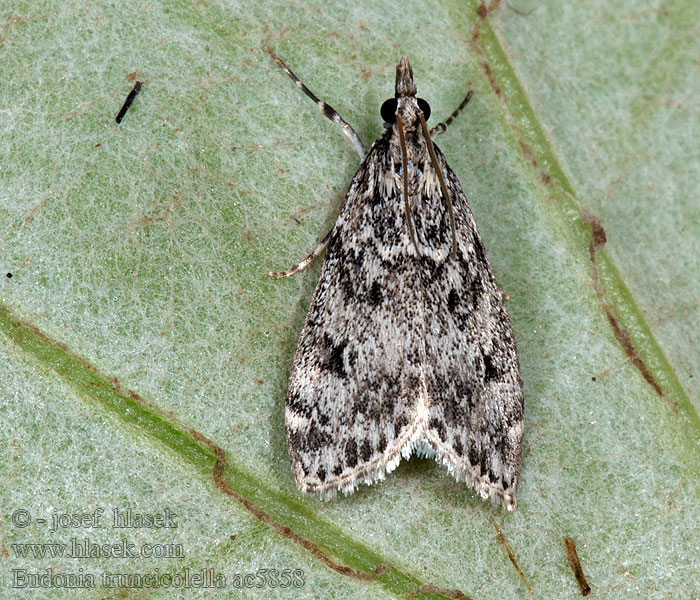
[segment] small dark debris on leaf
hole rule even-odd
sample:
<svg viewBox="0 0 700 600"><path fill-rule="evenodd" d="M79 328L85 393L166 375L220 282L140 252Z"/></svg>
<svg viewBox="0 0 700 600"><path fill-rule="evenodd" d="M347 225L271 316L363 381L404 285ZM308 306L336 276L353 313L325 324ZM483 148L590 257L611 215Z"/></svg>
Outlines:
<svg viewBox="0 0 700 600"><path fill-rule="evenodd" d="M591 588L587 581L583 572L577 552L575 542L572 538L563 537L563 539L566 549L568 559L571 566L580 589L583 596L587 596L590 592Z"/></svg>
<svg viewBox="0 0 700 600"><path fill-rule="evenodd" d="M122 120L135 98L140 91L142 85L142 81L136 81L132 89L129 93L117 116L115 120L119 124Z"/></svg>

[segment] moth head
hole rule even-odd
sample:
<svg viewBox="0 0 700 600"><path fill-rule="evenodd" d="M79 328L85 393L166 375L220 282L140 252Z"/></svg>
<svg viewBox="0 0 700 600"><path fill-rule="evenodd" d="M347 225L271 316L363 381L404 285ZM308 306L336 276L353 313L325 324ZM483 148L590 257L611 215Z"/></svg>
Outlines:
<svg viewBox="0 0 700 600"><path fill-rule="evenodd" d="M381 115L384 121L389 124L394 124L396 121L396 113L400 105L411 104L417 103L417 107L423 114L426 122L430 115L430 106L423 98L416 98L417 89L413 79L413 72L408 57L402 57L397 67L396 72L395 97L387 100L382 104L381 111Z"/></svg>
<svg viewBox="0 0 700 600"><path fill-rule="evenodd" d="M398 98L404 96L415 96L417 91L413 78L413 72L408 57L402 57L398 65L397 66L396 73L395 96Z"/></svg>

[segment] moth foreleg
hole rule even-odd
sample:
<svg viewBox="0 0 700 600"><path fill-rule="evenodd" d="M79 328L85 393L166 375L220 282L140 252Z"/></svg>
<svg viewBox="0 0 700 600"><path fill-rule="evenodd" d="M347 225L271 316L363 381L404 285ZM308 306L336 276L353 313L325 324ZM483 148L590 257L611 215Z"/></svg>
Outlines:
<svg viewBox="0 0 700 600"><path fill-rule="evenodd" d="M294 82L300 90L316 103L321 113L327 118L341 127L344 135L352 142L362 161L365 158L366 152L364 145L357 134L348 122L343 119L332 107L317 97L287 66L266 44L264 48L275 62Z"/></svg>
<svg viewBox="0 0 700 600"><path fill-rule="evenodd" d="M328 244L333 229L331 229L321 241L317 247L307 257L294 267L282 272L268 272L268 276L275 278L283 278L291 276L307 267L312 261L322 253Z"/></svg>

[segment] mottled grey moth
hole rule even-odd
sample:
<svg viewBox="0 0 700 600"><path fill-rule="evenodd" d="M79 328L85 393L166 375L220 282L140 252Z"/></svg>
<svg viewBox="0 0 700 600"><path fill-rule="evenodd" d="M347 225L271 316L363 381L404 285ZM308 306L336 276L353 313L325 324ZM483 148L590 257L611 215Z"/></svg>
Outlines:
<svg viewBox="0 0 700 600"><path fill-rule="evenodd" d="M367 152L353 129L335 110L315 96L266 45L265 50L327 118L340 125L363 161L353 179L336 223L317 248L296 267L270 276L286 277L302 269L327 248L318 284L311 300L291 370L285 413L287 443L294 475L300 490L331 499L339 490L351 494L359 483L381 480L411 453L435 457L459 481L464 481L482 496L513 510L520 472L524 403L518 355L506 309L461 185L432 139L444 131L470 99L471 91L449 119L428 131L429 104L417 96L408 57L401 58L396 70L395 96L380 107L386 130Z"/></svg>

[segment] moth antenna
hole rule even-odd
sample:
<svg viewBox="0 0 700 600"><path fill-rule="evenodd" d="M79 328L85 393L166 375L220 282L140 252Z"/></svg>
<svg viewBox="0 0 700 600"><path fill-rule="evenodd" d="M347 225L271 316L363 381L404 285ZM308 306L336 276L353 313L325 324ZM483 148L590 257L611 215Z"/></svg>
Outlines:
<svg viewBox="0 0 700 600"><path fill-rule="evenodd" d="M406 217L411 239L416 251L417 255L420 256L420 251L418 247L416 235L411 215L410 205L408 193L408 163L407 152L403 127L401 118L397 111L396 118L396 122L399 134L400 144L402 156L403 186Z"/></svg>
<svg viewBox="0 0 700 600"><path fill-rule="evenodd" d="M445 122L439 123L429 131L432 138L442 133L444 133L451 124L461 112L467 104L471 98L473 93L471 89L466 96L457 108L453 112L448 118Z"/></svg>
<svg viewBox="0 0 700 600"><path fill-rule="evenodd" d="M433 147L429 131L422 112L419 110L418 115L425 138L428 151L434 168L437 174L443 196L447 205L452 235L452 246L451 255L453 259L456 259L456 246L457 246L455 221L452 203L446 187L443 175L438 163ZM399 129L402 141L402 149L405 154L401 129ZM404 180L405 187L407 185L406 178ZM397 124L398 122L398 114L397 116Z"/></svg>

